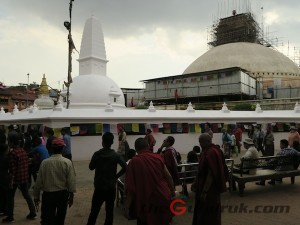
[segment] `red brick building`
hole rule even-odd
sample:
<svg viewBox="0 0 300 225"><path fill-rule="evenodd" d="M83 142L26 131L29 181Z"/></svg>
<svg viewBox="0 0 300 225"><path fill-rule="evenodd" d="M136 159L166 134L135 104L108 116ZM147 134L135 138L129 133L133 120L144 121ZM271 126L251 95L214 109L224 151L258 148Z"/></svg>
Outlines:
<svg viewBox="0 0 300 225"><path fill-rule="evenodd" d="M0 107L4 108L5 112L12 112L16 104L20 111L25 109L30 106L34 104L34 100L38 97L38 92L36 91L37 85L29 85L29 86L28 90L26 86L22 86L8 87L2 86L0 90Z"/></svg>

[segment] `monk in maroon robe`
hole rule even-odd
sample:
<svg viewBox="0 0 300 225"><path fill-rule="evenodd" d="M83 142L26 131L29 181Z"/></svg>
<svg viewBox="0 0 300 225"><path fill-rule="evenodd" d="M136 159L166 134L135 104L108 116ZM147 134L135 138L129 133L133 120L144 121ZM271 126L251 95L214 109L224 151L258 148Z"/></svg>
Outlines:
<svg viewBox="0 0 300 225"><path fill-rule="evenodd" d="M149 146L147 142L144 138L138 138L135 142L135 148L138 154L132 158L127 168L125 182L125 193L128 195L125 203L125 217L133 219L135 215L138 225L168 225L172 217L170 210L171 197L176 196L172 179L163 161L162 157L158 154L153 153L149 150Z"/></svg>
<svg viewBox="0 0 300 225"><path fill-rule="evenodd" d="M199 158L199 164L197 177L194 184L191 186L196 193L195 205L194 210L193 221L192 225L221 225L221 207L220 194L226 191L226 183L228 179L228 169L226 165L223 153L213 144L212 145L212 140L209 134L205 133L199 136L199 141L202 148L202 152Z"/></svg>
<svg viewBox="0 0 300 225"><path fill-rule="evenodd" d="M162 146L158 149L158 152L161 152L162 155L166 166L169 172L172 177L174 184L175 185L179 185L180 183L178 171L177 154L177 153L173 145L175 142L175 141L174 137L170 136L168 136L163 142ZM165 148L166 149L162 151L163 148Z"/></svg>

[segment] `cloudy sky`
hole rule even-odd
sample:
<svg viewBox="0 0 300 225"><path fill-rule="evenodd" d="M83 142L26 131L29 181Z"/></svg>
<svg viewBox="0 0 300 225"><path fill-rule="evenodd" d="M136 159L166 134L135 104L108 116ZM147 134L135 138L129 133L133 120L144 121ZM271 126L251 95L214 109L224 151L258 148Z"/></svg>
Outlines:
<svg viewBox="0 0 300 225"><path fill-rule="evenodd" d="M300 0L212 0L208 1L190 0L154 0L150 1L140 0L74 0L73 5L72 35L76 46L80 50L81 39L84 23L92 14L100 20L103 28L107 57L109 61L107 65L107 75L113 79L120 87L137 88L143 87L141 80L182 74L186 67L207 50L208 31L213 23L219 18L231 15L231 10L236 9L238 13L243 12L250 8L250 1L252 11L256 16L258 23L265 25L265 31L269 31L270 38L278 37L278 49L294 58L294 45L299 56L300 48L300 36L299 32L300 24ZM30 82L40 83L42 76L46 74L48 84L55 88L61 87L67 76L67 32L62 23L69 18L69 0L1 0L0 15L0 67L1 71L0 80L7 85L16 85L20 83L27 83L28 73ZM73 53L73 77L78 76L78 53Z"/></svg>

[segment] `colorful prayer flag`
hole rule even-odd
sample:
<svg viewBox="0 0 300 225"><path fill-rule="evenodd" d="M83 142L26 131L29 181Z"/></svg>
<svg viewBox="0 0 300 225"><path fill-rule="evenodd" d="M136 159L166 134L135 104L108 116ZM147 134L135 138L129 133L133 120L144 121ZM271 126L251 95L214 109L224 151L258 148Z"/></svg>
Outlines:
<svg viewBox="0 0 300 225"><path fill-rule="evenodd" d="M95 124L95 133L97 134L101 134L102 132L102 124Z"/></svg>
<svg viewBox="0 0 300 225"><path fill-rule="evenodd" d="M103 124L103 133L110 132L110 124Z"/></svg>
<svg viewBox="0 0 300 225"><path fill-rule="evenodd" d="M79 130L80 130L79 126L72 126L70 127L71 135L78 135L79 134Z"/></svg>
<svg viewBox="0 0 300 225"><path fill-rule="evenodd" d="M139 124L135 123L133 123L132 126L132 131L135 132L139 132L140 131L139 126Z"/></svg>
<svg viewBox="0 0 300 225"><path fill-rule="evenodd" d="M201 133L201 128L199 124L195 124L195 133Z"/></svg>

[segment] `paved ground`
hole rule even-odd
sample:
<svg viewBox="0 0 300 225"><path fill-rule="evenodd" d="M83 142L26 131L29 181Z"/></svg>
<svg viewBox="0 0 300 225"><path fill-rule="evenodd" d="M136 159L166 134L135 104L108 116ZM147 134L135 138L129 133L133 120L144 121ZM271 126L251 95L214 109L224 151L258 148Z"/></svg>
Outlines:
<svg viewBox="0 0 300 225"><path fill-rule="evenodd" d="M255 224L272 225L296 225L300 224L300 212L299 208L300 196L300 177L297 177L294 185L291 185L289 179L284 179L282 184L271 186L267 184L264 188L251 183L246 184L245 194L244 197L239 197L237 192L233 193L223 193L222 198L223 211L222 218L222 225L251 225ZM94 173L88 170L88 161L74 162L77 175L77 191L74 204L68 211L65 225L82 225L86 224L90 208L93 189L93 177ZM15 203L15 225L24 225L26 224L35 225L39 224L39 218L33 221L29 221L25 219L28 212L27 206L19 191L17 191ZM123 216L121 207L115 207L115 225L131 225L136 224L135 221L128 221ZM192 218L192 212L187 212L181 216L176 216L173 220L172 225L187 225L191 224ZM97 223L99 225L104 223L104 208L100 213ZM193 194L186 200L188 208L193 209ZM275 212L284 206L284 213ZM177 189L180 191L180 187Z"/></svg>

